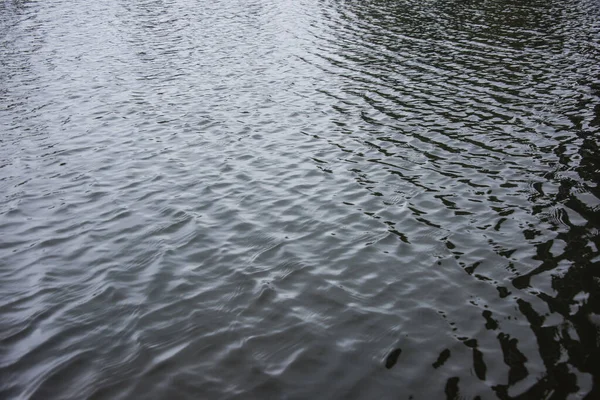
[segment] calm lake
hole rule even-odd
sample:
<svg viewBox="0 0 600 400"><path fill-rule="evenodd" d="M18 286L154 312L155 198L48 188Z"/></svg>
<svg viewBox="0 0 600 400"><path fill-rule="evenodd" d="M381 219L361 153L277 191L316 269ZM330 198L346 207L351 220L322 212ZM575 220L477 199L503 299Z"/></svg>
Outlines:
<svg viewBox="0 0 600 400"><path fill-rule="evenodd" d="M99 0L89 2L0 0L0 399L557 399L600 398L600 6L597 0Z"/></svg>

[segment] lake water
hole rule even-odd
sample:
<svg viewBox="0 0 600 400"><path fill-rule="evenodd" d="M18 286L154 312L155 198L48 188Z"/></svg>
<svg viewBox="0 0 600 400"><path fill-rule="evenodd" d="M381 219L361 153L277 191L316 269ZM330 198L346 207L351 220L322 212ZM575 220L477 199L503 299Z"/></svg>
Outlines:
<svg viewBox="0 0 600 400"><path fill-rule="evenodd" d="M151 0L98 0L93 2L0 0L0 398L11 399L550 399L600 398L600 3L595 0L387 0Z"/></svg>

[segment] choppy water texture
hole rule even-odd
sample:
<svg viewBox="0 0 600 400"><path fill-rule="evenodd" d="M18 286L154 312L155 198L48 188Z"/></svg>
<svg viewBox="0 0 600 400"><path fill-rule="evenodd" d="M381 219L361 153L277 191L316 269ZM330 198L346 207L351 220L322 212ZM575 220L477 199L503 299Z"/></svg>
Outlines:
<svg viewBox="0 0 600 400"><path fill-rule="evenodd" d="M0 0L0 397L8 399L483 399L600 398L600 3L594 0L470 1L217 0L102 0L89 2Z"/></svg>

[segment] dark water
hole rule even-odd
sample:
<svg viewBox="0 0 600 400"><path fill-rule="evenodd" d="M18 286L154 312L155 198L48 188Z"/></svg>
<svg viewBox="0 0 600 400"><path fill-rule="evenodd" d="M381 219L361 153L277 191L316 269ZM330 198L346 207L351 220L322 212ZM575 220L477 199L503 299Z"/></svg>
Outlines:
<svg viewBox="0 0 600 400"><path fill-rule="evenodd" d="M0 399L430 399L553 399L600 398L600 3L594 0L496 1L186 0L145 1L103 0L89 2L0 0Z"/></svg>

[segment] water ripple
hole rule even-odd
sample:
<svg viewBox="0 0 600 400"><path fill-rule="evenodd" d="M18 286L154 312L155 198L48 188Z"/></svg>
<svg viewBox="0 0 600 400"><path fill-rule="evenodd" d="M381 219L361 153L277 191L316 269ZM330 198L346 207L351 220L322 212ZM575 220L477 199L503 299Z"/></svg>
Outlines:
<svg viewBox="0 0 600 400"><path fill-rule="evenodd" d="M0 2L0 349L0 397L20 399L219 398L544 398L599 397L599 328L600 98L600 9L596 1L445 1L257 0L246 1L112 0L79 6L60 0L46 2L7 0Z"/></svg>

